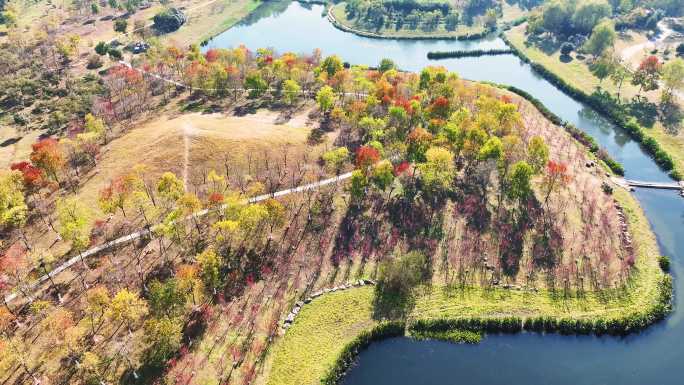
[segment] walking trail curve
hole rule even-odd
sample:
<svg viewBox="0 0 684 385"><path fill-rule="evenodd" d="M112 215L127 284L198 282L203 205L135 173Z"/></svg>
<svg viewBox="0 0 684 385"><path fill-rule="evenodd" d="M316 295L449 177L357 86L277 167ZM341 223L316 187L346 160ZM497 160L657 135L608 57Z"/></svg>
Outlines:
<svg viewBox="0 0 684 385"><path fill-rule="evenodd" d="M51 278L53 278L83 259L90 257L110 248L130 242L152 233L159 227L159 223L149 228L143 229L137 231L105 243L94 247L75 256L63 263L28 286L27 291L34 291L37 287ZM276 198L290 194L312 190L350 178L353 173L349 172L334 177L272 193L259 195L248 199L244 202L251 203L255 203L269 199ZM227 205L223 205L216 209L204 209L186 217L185 220L202 217L212 212L224 209ZM20 293L15 292L5 297L5 302L9 304L20 296Z"/></svg>

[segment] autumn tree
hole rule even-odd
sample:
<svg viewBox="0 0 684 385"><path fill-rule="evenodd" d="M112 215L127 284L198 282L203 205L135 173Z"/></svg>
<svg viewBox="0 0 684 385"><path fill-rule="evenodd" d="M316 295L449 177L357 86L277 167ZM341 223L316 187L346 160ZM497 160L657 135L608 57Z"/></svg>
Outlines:
<svg viewBox="0 0 684 385"><path fill-rule="evenodd" d="M328 170L336 174L340 173L344 165L349 158L349 150L345 147L337 147L337 148L327 151L321 156Z"/></svg>
<svg viewBox="0 0 684 385"><path fill-rule="evenodd" d="M176 177L176 175L170 172L165 172L160 178L157 184L157 191L160 197L164 199L168 203L174 203L183 196L185 192L185 188L183 182Z"/></svg>
<svg viewBox="0 0 684 385"><path fill-rule="evenodd" d="M17 228L21 229L26 223L28 215L28 207L25 201L23 190L24 184L22 176L19 171L12 171L10 172L0 173L0 227L9 228ZM28 248L28 243L23 235L22 237Z"/></svg>
<svg viewBox="0 0 684 385"><path fill-rule="evenodd" d="M31 162L53 180L59 183L59 173L62 171L65 164L65 159L59 147L59 144L57 140L50 138L45 138L32 145L32 151L30 155Z"/></svg>
<svg viewBox="0 0 684 385"><path fill-rule="evenodd" d="M103 324L105 319L105 315L111 302L111 298L109 292L105 286L97 286L86 291L84 300L85 304L85 311L88 322L90 326L91 335L96 335Z"/></svg>
<svg viewBox="0 0 684 385"><path fill-rule="evenodd" d="M207 290L215 295L217 293L217 289L221 286L222 280L220 272L221 268L221 262L218 255L216 253L212 248L208 248L197 256L199 271L200 276Z"/></svg>
<svg viewBox="0 0 684 385"><path fill-rule="evenodd" d="M454 154L450 151L444 148L438 147L432 147L425 152L426 162L417 165L420 173L420 178L426 191L433 193L440 193L449 189L455 175Z"/></svg>
<svg viewBox="0 0 684 385"><path fill-rule="evenodd" d="M125 326L130 330L131 326L141 320L148 313L148 307L144 300L140 298L138 294L130 291L124 288L115 295L110 304L107 310L107 317L114 322L120 323L114 333L116 333L120 327Z"/></svg>
<svg viewBox="0 0 684 385"><path fill-rule="evenodd" d="M113 214L118 209L120 209L124 217L126 216L125 206L133 192L133 187L130 178L126 175L120 176L111 181L109 185L100 191L98 202L102 211L106 213Z"/></svg>
<svg viewBox="0 0 684 385"><path fill-rule="evenodd" d="M647 92L657 89L661 71L662 69L662 64L656 56L647 56L640 64L638 68L634 73L632 77L632 85L639 85L639 94L642 90Z"/></svg>
<svg viewBox="0 0 684 385"><path fill-rule="evenodd" d="M529 163L532 167L535 173L541 172L548 163L549 155L549 150L546 144L543 139L539 136L533 136L529 142L527 151L528 153L528 159Z"/></svg>
<svg viewBox="0 0 684 385"><path fill-rule="evenodd" d="M162 317L160 318L154 318L147 321L144 326L145 331L144 338L144 342L151 347L147 350L146 355L148 362L154 365L161 366L165 363L180 346L182 334L182 324L180 320L176 318Z"/></svg>

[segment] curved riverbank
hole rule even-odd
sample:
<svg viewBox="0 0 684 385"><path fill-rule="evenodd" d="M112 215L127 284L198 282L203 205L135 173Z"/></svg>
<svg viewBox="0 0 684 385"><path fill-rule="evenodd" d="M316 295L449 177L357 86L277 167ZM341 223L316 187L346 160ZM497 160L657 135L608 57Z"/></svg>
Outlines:
<svg viewBox="0 0 684 385"><path fill-rule="evenodd" d="M372 287L361 287L339 292L327 293L301 309L292 325L274 347L271 368L266 383L270 385L295 385L320 383L333 384L338 383L358 353L374 341L418 331L437 332L465 329L488 333L515 333L525 331L542 333L614 335L624 335L637 332L664 318L671 311L672 285L671 278L661 270L658 262L659 252L655 237L643 212L634 198L627 191L615 188L614 199L623 208L638 254L634 270L624 288L597 292L573 293L566 295L557 291L541 290L537 291L498 287L488 288L477 287L455 288L436 285L417 295L414 307L406 319L386 324L374 315L374 292Z"/></svg>
<svg viewBox="0 0 684 385"><path fill-rule="evenodd" d="M634 118L626 116L605 100L594 95L590 95L577 87L568 83L558 75L541 64L533 61L518 47L514 44L502 33L500 37L511 49L513 53L523 61L529 64L534 71L555 86L579 102L586 104L602 114L614 124L622 129L629 134L631 138L640 143L642 147L656 162L664 171L668 172L673 179L681 181L684 176L684 171L677 168L671 155L663 149L659 142L649 135L643 127Z"/></svg>

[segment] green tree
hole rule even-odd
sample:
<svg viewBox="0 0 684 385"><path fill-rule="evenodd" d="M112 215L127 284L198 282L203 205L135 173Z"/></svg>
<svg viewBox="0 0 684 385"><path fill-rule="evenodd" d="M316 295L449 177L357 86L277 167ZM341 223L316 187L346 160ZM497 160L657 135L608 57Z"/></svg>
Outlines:
<svg viewBox="0 0 684 385"><path fill-rule="evenodd" d="M662 97L665 102L670 101L674 92L684 89L684 59L680 58L676 58L663 65L662 70L662 79L665 86L665 89Z"/></svg>
<svg viewBox="0 0 684 385"><path fill-rule="evenodd" d="M621 62L617 61L610 76L611 81L618 87L617 92L617 99L620 100L620 95L622 86L625 80L629 79L631 73L629 69Z"/></svg>
<svg viewBox="0 0 684 385"><path fill-rule="evenodd" d="M413 251L396 258L391 258L380 263L378 274L378 280L376 290L380 296L388 296L402 298L408 297L411 293L413 289L427 278L429 273L429 262L425 255L417 251Z"/></svg>
<svg viewBox="0 0 684 385"><path fill-rule="evenodd" d="M532 192L531 185L531 179L534 174L534 169L525 161L519 161L512 166L509 178L509 185L507 194L510 199L522 201L526 200Z"/></svg>
<svg viewBox="0 0 684 385"><path fill-rule="evenodd" d="M603 54L608 48L612 47L617 36L612 21L606 20L595 26L590 37L586 42L583 47L587 52L597 57Z"/></svg>
<svg viewBox="0 0 684 385"><path fill-rule="evenodd" d="M252 98L256 98L262 96L268 89L268 84L262 77L258 72L254 72L245 77L245 87L249 92L249 96Z"/></svg>
<svg viewBox="0 0 684 385"><path fill-rule="evenodd" d="M80 200L76 198L57 199L56 209L58 221L57 231L64 240L70 241L73 249L80 253L90 244L90 235L92 224L91 220L92 216L92 211Z"/></svg>
<svg viewBox="0 0 684 385"><path fill-rule="evenodd" d="M340 58L336 55L332 55L325 58L320 65L320 71L324 71L330 78L334 75L339 71L343 70L344 66Z"/></svg>
<svg viewBox="0 0 684 385"><path fill-rule="evenodd" d="M13 172L0 173L0 227L13 228L21 228L26 224L28 212L28 207L25 201L23 190L22 174L18 171L11 171Z"/></svg>
<svg viewBox="0 0 684 385"><path fill-rule="evenodd" d="M547 164L549 160L549 150L546 144L543 139L539 136L533 136L530 141L527 148L529 164L531 165L535 173L541 172Z"/></svg>
<svg viewBox="0 0 684 385"><path fill-rule="evenodd" d="M610 55L603 54L599 59L594 61L589 67L589 68L593 75L599 79L599 84L601 84L603 80L611 75L615 68L614 64L613 59Z"/></svg>
<svg viewBox="0 0 684 385"><path fill-rule="evenodd" d="M572 11L569 7L568 2L561 0L553 0L546 3L543 8L542 19L542 26L547 30L554 33L563 33L567 28L571 19Z"/></svg>
<svg viewBox="0 0 684 385"><path fill-rule="evenodd" d="M364 198L368 184L368 181L365 173L357 169L352 172L351 181L349 191L353 201L357 202L362 200Z"/></svg>
<svg viewBox="0 0 684 385"><path fill-rule="evenodd" d="M575 29L581 33L587 33L591 32L601 19L608 18L612 15L612 9L609 3L605 0L584 0L579 2L575 11L572 17L572 22Z"/></svg>
<svg viewBox="0 0 684 385"><path fill-rule="evenodd" d="M378 69L381 73L383 73L396 68L395 64L392 60L387 58L383 58L380 63Z"/></svg>
<svg viewBox="0 0 684 385"><path fill-rule="evenodd" d="M333 90L330 86L324 86L318 91L316 96L316 100L319 106L320 110L326 114L331 110L334 105L335 101L335 94Z"/></svg>

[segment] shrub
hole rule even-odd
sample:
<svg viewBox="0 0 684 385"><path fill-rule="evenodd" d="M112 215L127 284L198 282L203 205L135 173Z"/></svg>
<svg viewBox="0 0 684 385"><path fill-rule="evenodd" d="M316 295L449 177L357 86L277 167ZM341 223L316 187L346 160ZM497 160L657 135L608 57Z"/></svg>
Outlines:
<svg viewBox="0 0 684 385"><path fill-rule="evenodd" d="M100 68L103 64L101 57L102 56L96 55L90 55L88 58L88 62L86 67L89 69L93 69Z"/></svg>
<svg viewBox="0 0 684 385"><path fill-rule="evenodd" d="M677 46L676 51L678 56L684 56L684 43L681 43Z"/></svg>
<svg viewBox="0 0 684 385"><path fill-rule="evenodd" d="M112 60L121 60L123 57L122 53L120 50L112 48L111 47L108 51L108 54Z"/></svg>
<svg viewBox="0 0 684 385"><path fill-rule="evenodd" d="M566 56L570 54L575 48L575 46L571 43L567 42L562 44L560 52L561 52L561 54Z"/></svg>
<svg viewBox="0 0 684 385"><path fill-rule="evenodd" d="M119 18L114 21L114 29L116 32L125 33L127 29L128 25L128 23L126 19Z"/></svg>
<svg viewBox="0 0 684 385"><path fill-rule="evenodd" d="M95 52L99 55L103 55L107 54L110 48L108 44L106 42L102 41L98 42L94 49L95 49Z"/></svg>
<svg viewBox="0 0 684 385"><path fill-rule="evenodd" d="M153 20L154 22L154 28L163 33L169 33L177 30L185 23L187 19L185 15L179 10L175 8L170 8L163 11L154 16Z"/></svg>
<svg viewBox="0 0 684 385"><path fill-rule="evenodd" d="M660 268L665 272L669 272L670 270L670 261L669 257L665 256L660 256L658 260Z"/></svg>

